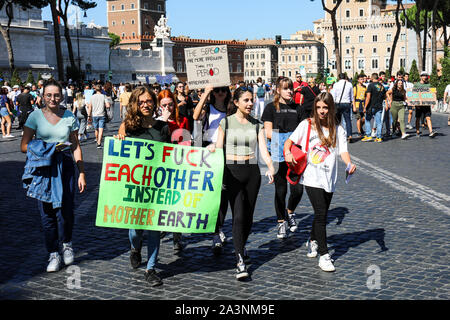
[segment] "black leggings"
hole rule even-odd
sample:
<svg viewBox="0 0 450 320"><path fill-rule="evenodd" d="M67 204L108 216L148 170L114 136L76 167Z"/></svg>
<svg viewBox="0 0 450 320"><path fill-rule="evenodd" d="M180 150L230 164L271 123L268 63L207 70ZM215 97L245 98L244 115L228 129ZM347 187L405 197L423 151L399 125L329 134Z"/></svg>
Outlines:
<svg viewBox="0 0 450 320"><path fill-rule="evenodd" d="M288 182L286 178L288 167L286 162L280 162L278 170L274 177L275 193L275 209L277 216L277 220L286 220L286 204L287 186ZM290 211L294 211L301 200L303 192L303 185L299 184L295 185L288 184L290 185L290 194L287 207Z"/></svg>
<svg viewBox="0 0 450 320"><path fill-rule="evenodd" d="M326 225L328 209L329 209L333 194L334 193L327 193L324 189L305 186L306 191L310 200L312 206L314 210L314 217L312 225L311 234L311 240L316 240L318 243L318 252L321 256L328 253L326 238Z"/></svg>
<svg viewBox="0 0 450 320"><path fill-rule="evenodd" d="M220 206L219 209L218 216L216 224L215 233L218 233L220 228L222 228L224 224L225 219L228 207L228 200L227 193L226 191L222 189L221 196Z"/></svg>
<svg viewBox="0 0 450 320"><path fill-rule="evenodd" d="M226 164L224 174L224 182L228 199L229 199L233 217L232 230L233 241L237 260L239 261L239 256L244 257L243 251L247 240L251 231L253 220L253 216L257 198L261 183L261 176L258 164Z"/></svg>

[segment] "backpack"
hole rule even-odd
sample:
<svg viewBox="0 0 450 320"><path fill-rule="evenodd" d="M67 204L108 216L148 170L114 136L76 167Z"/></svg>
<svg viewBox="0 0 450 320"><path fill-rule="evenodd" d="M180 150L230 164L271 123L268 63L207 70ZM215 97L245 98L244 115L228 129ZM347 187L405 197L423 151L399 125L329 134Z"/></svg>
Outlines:
<svg viewBox="0 0 450 320"><path fill-rule="evenodd" d="M263 86L261 85L260 87L259 85L256 93L258 98L264 98L265 94L265 91Z"/></svg>

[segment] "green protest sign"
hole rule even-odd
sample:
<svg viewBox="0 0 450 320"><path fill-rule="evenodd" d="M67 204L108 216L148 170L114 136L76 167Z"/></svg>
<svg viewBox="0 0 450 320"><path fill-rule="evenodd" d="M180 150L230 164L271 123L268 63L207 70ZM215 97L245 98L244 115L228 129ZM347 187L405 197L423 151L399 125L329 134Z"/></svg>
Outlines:
<svg viewBox="0 0 450 320"><path fill-rule="evenodd" d="M327 77L326 81L328 85L329 84L332 84L336 82L337 78L335 77Z"/></svg>
<svg viewBox="0 0 450 320"><path fill-rule="evenodd" d="M96 226L129 229L141 229L188 233L214 233L220 203L224 163L223 152L219 149L212 154L205 148L177 145L148 140L129 138L122 140L107 137L105 143L96 221Z"/></svg>

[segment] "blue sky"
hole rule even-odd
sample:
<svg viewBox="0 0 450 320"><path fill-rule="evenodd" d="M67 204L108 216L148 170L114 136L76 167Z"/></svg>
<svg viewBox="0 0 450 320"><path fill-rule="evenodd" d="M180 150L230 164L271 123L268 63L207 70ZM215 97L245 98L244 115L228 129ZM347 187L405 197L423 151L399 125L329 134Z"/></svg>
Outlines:
<svg viewBox="0 0 450 320"><path fill-rule="evenodd" d="M167 0L168 23L172 30L172 36L186 35L192 38L213 39L221 40L230 39L243 40L248 39L273 38L277 34L281 34L285 38L299 30L313 29L312 22L324 16L320 0L311 1L307 0L275 0L249 0L245 1L239 0L226 0L222 1L212 0ZM96 8L87 11L87 18L82 18L82 12L79 16L83 22L88 23L93 20L98 25L107 26L106 11L106 0L99 0ZM51 20L51 14L48 7L43 9L43 20Z"/></svg>
<svg viewBox="0 0 450 320"><path fill-rule="evenodd" d="M279 33L285 39L299 30L313 30L313 21L325 17L320 0L200 0L167 0L168 23L172 30L172 36L184 35L193 38L224 40L233 39L240 40L251 39L272 38ZM87 11L87 18L81 18L83 22L88 23L93 20L98 25L107 26L106 13L106 0L99 0L96 8ZM43 13L44 20L51 20L50 8L44 8Z"/></svg>

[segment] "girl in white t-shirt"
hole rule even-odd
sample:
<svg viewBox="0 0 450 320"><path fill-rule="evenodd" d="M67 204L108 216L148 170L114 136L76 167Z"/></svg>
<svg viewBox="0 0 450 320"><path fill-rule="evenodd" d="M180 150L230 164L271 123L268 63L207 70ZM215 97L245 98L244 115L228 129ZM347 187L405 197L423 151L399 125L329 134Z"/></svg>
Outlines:
<svg viewBox="0 0 450 320"><path fill-rule="evenodd" d="M337 180L338 156L350 167L349 174L353 174L357 167L352 163L347 148L346 132L343 127L336 124L335 105L331 94L324 92L317 95L314 101L312 117L301 122L291 136L284 144L285 161L292 166L296 164L290 151L292 144L299 144L305 151L309 124L311 121L311 128L308 151L308 163L299 183L304 185L314 211L314 218L311 233L311 238L308 242L308 257L315 257L320 253L319 266L323 271L336 271L328 251L326 240L326 227L327 215Z"/></svg>

